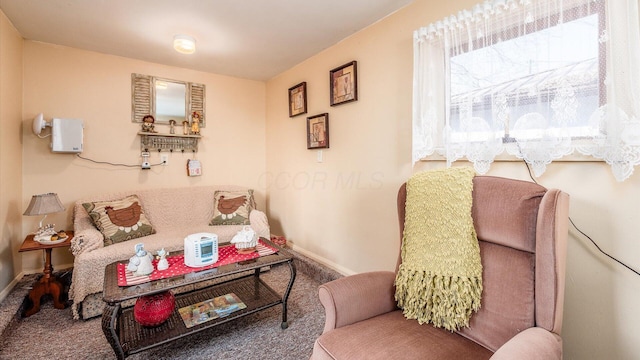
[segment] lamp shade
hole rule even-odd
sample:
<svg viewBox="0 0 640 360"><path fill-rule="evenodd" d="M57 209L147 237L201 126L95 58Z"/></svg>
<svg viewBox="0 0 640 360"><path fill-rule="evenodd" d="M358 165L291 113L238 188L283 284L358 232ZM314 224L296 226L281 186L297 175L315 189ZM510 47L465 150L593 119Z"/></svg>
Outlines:
<svg viewBox="0 0 640 360"><path fill-rule="evenodd" d="M193 37L186 35L175 35L174 37L173 46L175 50L181 53L186 54L190 54L194 53L196 49L195 44L195 40Z"/></svg>
<svg viewBox="0 0 640 360"><path fill-rule="evenodd" d="M33 195L29 204L23 215L31 216L42 215L64 211L66 210L60 201L56 193L47 193L45 194L37 195Z"/></svg>

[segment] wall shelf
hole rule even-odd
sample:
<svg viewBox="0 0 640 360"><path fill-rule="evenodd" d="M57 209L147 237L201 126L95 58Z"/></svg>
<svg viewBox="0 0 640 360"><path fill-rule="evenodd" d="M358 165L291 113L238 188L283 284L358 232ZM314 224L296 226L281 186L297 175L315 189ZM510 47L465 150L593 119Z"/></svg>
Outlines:
<svg viewBox="0 0 640 360"><path fill-rule="evenodd" d="M197 152L198 148L198 141L201 137L201 135L166 134L145 132L138 132L141 138L140 145L141 143L141 151L147 152L155 150L159 152L166 151L172 152L177 151L186 152L184 151Z"/></svg>

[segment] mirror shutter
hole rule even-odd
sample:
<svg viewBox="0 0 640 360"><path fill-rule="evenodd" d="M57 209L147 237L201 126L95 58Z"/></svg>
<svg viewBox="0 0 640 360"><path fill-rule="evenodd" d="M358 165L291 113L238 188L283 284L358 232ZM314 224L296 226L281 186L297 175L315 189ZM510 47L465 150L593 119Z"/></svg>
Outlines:
<svg viewBox="0 0 640 360"><path fill-rule="evenodd" d="M152 114L152 105L153 98L152 89L153 89L151 76L139 74L132 74L132 122L142 122L142 118L147 115Z"/></svg>
<svg viewBox="0 0 640 360"><path fill-rule="evenodd" d="M190 83L190 114L196 111L201 115L200 126L204 128L206 123L205 118L205 114L204 110L205 106L205 86L202 84Z"/></svg>

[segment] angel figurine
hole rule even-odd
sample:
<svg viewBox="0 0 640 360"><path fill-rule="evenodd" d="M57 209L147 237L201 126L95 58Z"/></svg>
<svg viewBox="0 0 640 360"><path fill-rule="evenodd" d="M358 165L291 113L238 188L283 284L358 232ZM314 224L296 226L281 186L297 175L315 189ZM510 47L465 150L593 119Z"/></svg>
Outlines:
<svg viewBox="0 0 640 360"><path fill-rule="evenodd" d="M166 257L169 253L163 248L157 252L157 254L159 258L159 260L157 264L157 270L161 270L160 271L168 269L169 265L167 260Z"/></svg>

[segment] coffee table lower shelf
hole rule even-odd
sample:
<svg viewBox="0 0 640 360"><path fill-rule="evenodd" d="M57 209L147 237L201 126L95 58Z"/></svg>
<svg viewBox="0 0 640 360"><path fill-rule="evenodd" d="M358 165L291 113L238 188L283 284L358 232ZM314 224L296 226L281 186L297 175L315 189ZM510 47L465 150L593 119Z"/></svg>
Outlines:
<svg viewBox="0 0 640 360"><path fill-rule="evenodd" d="M186 293L175 295L176 306L170 318L164 323L156 327L145 327L136 322L133 313L133 307L122 309L119 303L112 305L106 304L102 320L104 333L120 359L132 354L137 353L212 327L283 303L283 317L282 328L287 328L286 315L286 303L281 296L257 276L249 275L249 276L233 280L206 288ZM187 328L178 311L179 308L224 295L230 293L235 293L247 307L234 312L229 315Z"/></svg>

